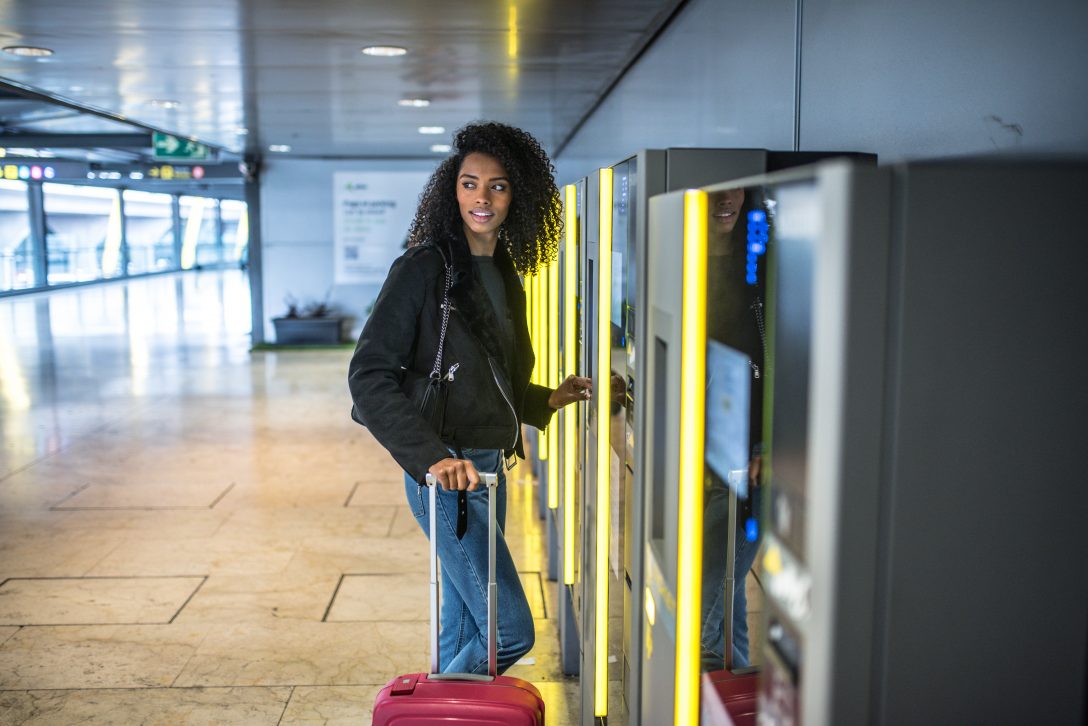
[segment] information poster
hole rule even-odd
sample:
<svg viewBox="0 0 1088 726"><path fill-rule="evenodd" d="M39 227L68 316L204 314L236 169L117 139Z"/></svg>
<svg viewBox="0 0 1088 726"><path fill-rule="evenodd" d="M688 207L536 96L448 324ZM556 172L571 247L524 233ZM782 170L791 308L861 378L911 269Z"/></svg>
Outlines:
<svg viewBox="0 0 1088 726"><path fill-rule="evenodd" d="M415 212L419 195L429 177L430 172L334 172L334 280L336 284L382 284L392 262L402 252L408 229Z"/></svg>

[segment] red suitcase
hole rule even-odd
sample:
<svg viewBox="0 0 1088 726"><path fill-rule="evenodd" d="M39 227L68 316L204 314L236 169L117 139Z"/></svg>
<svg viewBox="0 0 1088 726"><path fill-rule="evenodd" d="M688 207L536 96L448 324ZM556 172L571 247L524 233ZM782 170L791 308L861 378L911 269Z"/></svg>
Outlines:
<svg viewBox="0 0 1088 726"><path fill-rule="evenodd" d="M497 675L496 633L497 629L495 564L496 510L495 491L498 477L494 474L481 474L489 493L489 522L488 645L489 675L455 674L437 674L439 661L438 631L439 611L437 537L430 537L431 672L398 676L388 683L379 694L374 706L372 723L376 726L416 726L470 724L493 726L537 726L544 723L544 703L539 692L531 683L515 678ZM435 511L436 483L429 474L427 480L430 490L430 532L436 532Z"/></svg>
<svg viewBox="0 0 1088 726"><path fill-rule="evenodd" d="M756 726L758 715L759 668L734 669L732 624L734 587L745 587L744 581L736 582L735 559L735 538L738 516L737 492L731 488L729 494L729 513L726 530L727 554L724 620L727 628L724 655L726 669L704 673L702 679L702 714L701 723L705 726Z"/></svg>

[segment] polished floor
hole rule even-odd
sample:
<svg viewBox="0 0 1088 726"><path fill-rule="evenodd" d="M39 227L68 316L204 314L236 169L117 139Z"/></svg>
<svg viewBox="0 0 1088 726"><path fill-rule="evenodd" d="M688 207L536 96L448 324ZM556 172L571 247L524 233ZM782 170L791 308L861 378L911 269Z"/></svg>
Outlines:
<svg viewBox="0 0 1088 726"><path fill-rule="evenodd" d="M169 276L0 300L0 724L368 724L376 691L393 675L427 668L427 562L424 539L404 506L399 469L367 432L349 420L345 374L350 351L249 352L249 289L242 273L233 270ZM573 723L578 684L558 671L554 587L544 580L543 540L528 478L512 479L508 537L537 617L537 647L509 672L537 683L547 701L550 724Z"/></svg>

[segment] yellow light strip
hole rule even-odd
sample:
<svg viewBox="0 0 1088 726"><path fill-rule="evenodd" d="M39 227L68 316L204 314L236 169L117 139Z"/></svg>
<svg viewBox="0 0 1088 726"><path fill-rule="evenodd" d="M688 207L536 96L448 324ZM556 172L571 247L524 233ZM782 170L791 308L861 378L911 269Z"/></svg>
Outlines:
<svg viewBox="0 0 1088 726"><path fill-rule="evenodd" d="M539 350L538 306L539 294L539 272L531 277L529 286L530 294L530 303L529 307L530 323L530 336L534 352ZM539 357L534 361L534 365L531 373L531 382L535 384L539 384L538 372L539 370Z"/></svg>
<svg viewBox="0 0 1088 726"><path fill-rule="evenodd" d="M595 676L594 680L595 704L595 716L602 717L607 716L608 667L608 599L610 488L610 424L611 334L610 321L612 241L612 198L613 174L610 168L600 169L599 200L600 233L598 263L599 274L597 323L598 367L595 385L595 396L597 408L597 462L596 579Z"/></svg>
<svg viewBox="0 0 1088 726"><path fill-rule="evenodd" d="M548 285L548 326L549 334L548 357L549 387L556 388L560 385L559 356L559 286L560 270L557 262L549 266ZM548 483L548 508L557 510L559 503L559 423L557 417L548 437L549 476Z"/></svg>
<svg viewBox="0 0 1088 726"><path fill-rule="evenodd" d="M550 376L548 365L549 361L550 335L548 313L549 309L548 296L549 282L551 267L547 266L540 269L538 276L538 303L537 308L539 345L536 356L537 360L538 378L539 385L549 386ZM538 458L542 461L548 461L550 448L548 430L541 430L538 435Z"/></svg>
<svg viewBox="0 0 1088 726"><path fill-rule="evenodd" d="M678 563L675 692L675 722L676 726L698 723L700 711L700 692L701 581L703 538L703 503L705 435L707 264L707 193L698 191L687 191L684 199L683 288L681 363L678 538Z"/></svg>
<svg viewBox="0 0 1088 726"><path fill-rule="evenodd" d="M526 317L531 347L536 351L536 338L534 308L534 278L527 275L524 284L526 299ZM530 382L535 384L535 362L534 367L530 372Z"/></svg>
<svg viewBox="0 0 1088 726"><path fill-rule="evenodd" d="M564 363L563 374L578 374L576 356L577 284L578 224L576 187L568 184L564 188L566 208L565 230L566 229L564 297ZM564 529L564 584L575 584L575 513L576 445L577 403L563 408L564 476Z"/></svg>

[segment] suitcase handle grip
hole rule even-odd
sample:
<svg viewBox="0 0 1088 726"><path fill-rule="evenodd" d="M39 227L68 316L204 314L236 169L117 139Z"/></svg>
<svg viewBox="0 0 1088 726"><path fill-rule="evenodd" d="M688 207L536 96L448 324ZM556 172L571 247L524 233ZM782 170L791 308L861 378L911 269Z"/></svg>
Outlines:
<svg viewBox="0 0 1088 726"><path fill-rule="evenodd" d="M430 607L431 611L430 625L431 657L430 678L436 676L441 680L493 680L497 675L497 594L496 571L496 492L498 481L498 474L480 472L481 481L488 490L488 589L487 612L488 654L488 675L468 674L439 674L439 580L438 571L436 502L438 485L435 477L428 472L425 480L429 490Z"/></svg>

